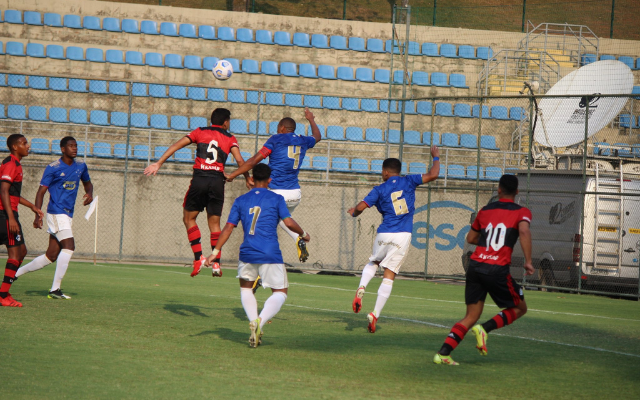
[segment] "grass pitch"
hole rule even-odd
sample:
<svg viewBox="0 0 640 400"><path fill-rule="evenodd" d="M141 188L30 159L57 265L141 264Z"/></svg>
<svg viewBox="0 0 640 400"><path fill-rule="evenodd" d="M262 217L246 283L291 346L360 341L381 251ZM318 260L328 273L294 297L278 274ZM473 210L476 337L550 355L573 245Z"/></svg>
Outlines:
<svg viewBox="0 0 640 400"><path fill-rule="evenodd" d="M372 280L360 314L351 312L351 302L360 278L316 275L290 274L289 298L281 311L264 330L263 345L256 349L248 348L248 323L240 302L235 270L226 269L222 278L213 279L208 268L192 279L187 268L136 265L72 263L64 282L65 292L74 298L67 301L46 298L55 266L23 276L13 285L12 294L24 304L23 309L0 308L1 345L3 374L0 383L3 398L174 398L349 398L428 398L449 399L472 398L640 398L638 375L640 368L640 314L638 302L600 297L528 291L525 295L531 311L521 320L489 335L487 358L477 354L474 337L470 334L453 354L460 367L434 365L431 361L451 327L464 313L464 286L419 281L397 280L374 335L368 333L366 315L373 307L380 278ZM491 318L499 310L493 305L487 307L481 321ZM260 307L271 291L261 289L256 293Z"/></svg>

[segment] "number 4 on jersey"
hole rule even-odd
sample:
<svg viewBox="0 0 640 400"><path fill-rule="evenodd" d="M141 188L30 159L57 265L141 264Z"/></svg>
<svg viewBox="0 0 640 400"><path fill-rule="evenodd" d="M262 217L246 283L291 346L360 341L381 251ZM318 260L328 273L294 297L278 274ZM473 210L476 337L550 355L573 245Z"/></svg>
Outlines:
<svg viewBox="0 0 640 400"><path fill-rule="evenodd" d="M288 157L293 159L294 160L293 164L293 168L294 170L298 169L299 165L300 151L300 147L298 146L288 146Z"/></svg>

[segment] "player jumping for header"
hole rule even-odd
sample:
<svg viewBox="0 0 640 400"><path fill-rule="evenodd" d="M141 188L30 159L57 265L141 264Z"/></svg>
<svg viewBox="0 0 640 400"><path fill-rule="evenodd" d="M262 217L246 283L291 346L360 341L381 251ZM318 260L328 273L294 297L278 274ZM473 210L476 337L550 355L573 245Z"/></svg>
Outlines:
<svg viewBox="0 0 640 400"><path fill-rule="evenodd" d="M157 162L145 167L144 175L155 175L165 161L178 150L192 143L197 145L195 162L193 168L193 177L183 203L183 221L187 230L188 237L195 259L191 276L196 276L207 259L202 255L201 234L196 221L198 215L206 208L212 250L220 238L220 221L224 200L224 187L225 183L224 168L229 152L234 158L240 167L244 164L236 139L232 134L228 132L231 114L229 110L222 108L216 108L211 115L211 126L196 129L169 147ZM221 276L222 271L213 269L212 273L214 277ZM247 186L250 190L249 176L246 172Z"/></svg>
<svg viewBox="0 0 640 400"><path fill-rule="evenodd" d="M75 249L75 243L72 231L72 220L80 181L82 181L85 193L83 197L83 205L89 205L93 200L93 186L90 180L87 166L82 160L76 161L77 151L77 142L72 136L66 136L60 142L62 157L45 168L35 200L36 207L41 208L45 193L49 190L50 198L47 210L47 231L50 235L48 248L45 254L41 255L19 269L16 278L28 273L41 269L57 260L56 268L53 283L47 298L56 299L70 299L70 297L62 292L61 284L69 265L70 260ZM43 221L37 214L33 226L38 229L42 229Z"/></svg>
<svg viewBox="0 0 640 400"><path fill-rule="evenodd" d="M255 186L252 190L236 199L231 209L227 223L222 231L218 242L207 262L214 268L220 268L214 260L219 259L219 252L241 220L244 233L244 241L240 247L238 269L241 291L241 302L249 320L251 333L249 341L251 347L256 347L261 343L262 329L265 323L277 314L287 298L288 279L277 237L277 227L281 221L302 240L308 242L310 237L292 218L283 197L269 190L271 169L268 165L259 164L253 168L253 179ZM272 294L265 302L262 312L258 315L257 301L252 290L253 285L258 276L262 277L262 285L266 288L271 288Z"/></svg>
<svg viewBox="0 0 640 400"><path fill-rule="evenodd" d="M352 304L354 312L358 313L362 307L362 301L366 287L375 274L379 265L384 268L383 279L378 291L376 304L373 312L368 315L368 331L375 334L377 321L384 306L391 293L394 280L404 261L409 249L413 224L415 193L417 186L437 179L440 170L439 151L436 146L431 146L431 153L433 160L433 165L426 174L418 174L401 177L401 162L395 158L389 158L384 161L382 167L382 176L384 183L375 187L356 207L349 209L348 213L354 217L359 216L365 209L375 205L378 211L382 214L383 220L378 229L369 263L363 268L361 280Z"/></svg>
<svg viewBox="0 0 640 400"><path fill-rule="evenodd" d="M513 279L509 272L513 248L519 237L524 256L525 275L532 275L534 271L531 256L532 243L530 230L531 216L530 210L513 202L518 191L518 179L513 175L503 175L500 179L498 189L499 200L489 204L479 211L466 238L468 243L478 245L471 258L466 275L465 300L467 307L466 316L454 325L440 350L433 358L435 364L459 365L451 359L450 354L463 339L469 328L476 338L477 348L481 355L487 355L487 334L493 330L509 325L526 313L527 308L522 289ZM474 326L482 314L487 292L499 307L505 309L483 324Z"/></svg>
<svg viewBox="0 0 640 400"><path fill-rule="evenodd" d="M228 180L231 181L241 173L245 173L261 162L265 158L269 157L269 165L272 171L272 179L268 189L283 196L291 213L301 203L301 192L298 177L299 169L303 162L307 150L314 147L321 139L321 135L312 112L305 108L305 117L309 122L312 136L300 136L295 133L297 123L291 118L283 118L279 123L277 129L278 134L270 137L266 142L261 150L248 160L234 172L228 175ZM305 262L309 256L305 241L300 239L298 235L289 229L284 222L280 222L280 227L288 233L296 243L299 258L300 262Z"/></svg>

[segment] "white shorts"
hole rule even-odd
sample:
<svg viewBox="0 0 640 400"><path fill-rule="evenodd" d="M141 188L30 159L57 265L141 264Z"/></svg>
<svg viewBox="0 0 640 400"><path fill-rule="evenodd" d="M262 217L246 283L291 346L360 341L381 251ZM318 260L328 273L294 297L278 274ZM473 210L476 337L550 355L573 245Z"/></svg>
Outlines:
<svg viewBox="0 0 640 400"><path fill-rule="evenodd" d="M277 289L283 289L288 288L288 280L286 270L284 264L257 264L245 263L239 260L238 269L238 278L248 281L255 281L259 275L262 280L262 286L266 288Z"/></svg>
<svg viewBox="0 0 640 400"><path fill-rule="evenodd" d="M47 214L47 232L51 235L55 236L59 241L73 237L72 230L72 218L65 214Z"/></svg>
<svg viewBox="0 0 640 400"><path fill-rule="evenodd" d="M290 212L293 212L296 207L300 204L301 200L301 189L292 189L288 190L280 189L271 189L271 191L280 195L284 197L287 207Z"/></svg>
<svg viewBox="0 0 640 400"><path fill-rule="evenodd" d="M403 263L408 252L411 240L411 233L407 232L401 232L397 233L378 233L376 236L371 257L368 260L374 262L379 262L380 266L388 269L397 274L399 271Z"/></svg>

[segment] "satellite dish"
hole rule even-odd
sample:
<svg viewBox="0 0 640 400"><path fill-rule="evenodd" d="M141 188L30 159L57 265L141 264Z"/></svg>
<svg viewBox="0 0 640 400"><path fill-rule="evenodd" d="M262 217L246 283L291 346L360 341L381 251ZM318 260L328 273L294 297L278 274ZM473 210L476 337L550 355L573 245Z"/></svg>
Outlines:
<svg viewBox="0 0 640 400"><path fill-rule="evenodd" d="M585 137L586 103L589 102L588 137L592 136L598 132L616 117L629 99L625 97L615 98L611 97L605 98L600 97L601 94L632 94L634 78L630 68L623 63L615 60L606 60L592 63L570 73L559 81L548 91L545 95L584 95L580 98L543 98L539 104L538 123L534 132L534 140L543 146L552 147L566 147L583 141Z"/></svg>

